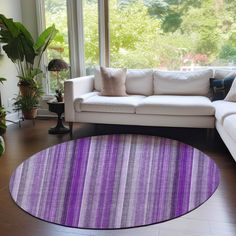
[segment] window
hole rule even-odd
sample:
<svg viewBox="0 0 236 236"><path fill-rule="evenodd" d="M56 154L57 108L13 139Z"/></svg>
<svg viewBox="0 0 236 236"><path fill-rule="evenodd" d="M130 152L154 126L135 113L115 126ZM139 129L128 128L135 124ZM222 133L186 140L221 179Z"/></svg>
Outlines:
<svg viewBox="0 0 236 236"><path fill-rule="evenodd" d="M60 32L48 50L48 54L49 60L53 58L62 58L67 62L73 65L73 76L88 75L93 73L95 66L100 64L112 67L143 68L156 68L170 70L189 70L198 67L215 66L234 67L236 64L236 27L235 23L236 1L194 0L187 0L183 1L177 0L94 0L39 0L36 2L44 2L46 21L46 26L55 23ZM69 11L69 27L71 55L69 53L67 11ZM50 89L54 90L56 80L52 78L50 81ZM69 75L62 75L64 79Z"/></svg>
<svg viewBox="0 0 236 236"><path fill-rule="evenodd" d="M193 68L197 66L230 66L236 64L236 36L235 17L236 5L235 1L215 1L211 0L207 1L197 0L193 1L189 0L184 1L174 0L157 1L151 0L109 0L109 7L110 51L110 63L112 67L144 68L151 67L171 70L176 69Z"/></svg>
<svg viewBox="0 0 236 236"><path fill-rule="evenodd" d="M59 58L64 60L69 64L70 62L68 38L68 34L67 11L67 7L66 0L45 0L45 9L46 27L50 27L53 23L59 31L55 38L49 47L47 51L48 59L48 61ZM57 81L57 72L48 72L49 80L49 93L54 93L54 91L58 88ZM63 71L59 72L60 81L62 84L65 79L69 78L69 70L65 71Z"/></svg>
<svg viewBox="0 0 236 236"><path fill-rule="evenodd" d="M154 68L158 66L158 54L156 51L156 41L158 38L158 31L160 31L160 21L154 18L148 13L148 9L142 1L134 1L132 0L122 1L111 0L109 3L109 10L110 48L110 63L111 67L143 68Z"/></svg>
<svg viewBox="0 0 236 236"><path fill-rule="evenodd" d="M86 74L88 75L93 74L94 70L94 69L98 64L99 66L99 33L98 12L98 1L96 0L83 0L83 15L84 35L84 44L85 58L85 62Z"/></svg>

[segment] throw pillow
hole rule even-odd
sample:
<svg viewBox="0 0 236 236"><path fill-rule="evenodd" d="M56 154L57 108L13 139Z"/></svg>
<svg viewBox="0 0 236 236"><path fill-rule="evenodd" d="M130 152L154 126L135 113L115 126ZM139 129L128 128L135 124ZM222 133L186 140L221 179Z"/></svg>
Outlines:
<svg viewBox="0 0 236 236"><path fill-rule="evenodd" d="M234 76L230 75L224 78L225 79L210 78L210 85L212 92L212 100L214 101L219 100L223 100L226 96L230 90L230 89L235 78Z"/></svg>
<svg viewBox="0 0 236 236"><path fill-rule="evenodd" d="M126 75L127 69L111 69L103 67L100 67L101 75L101 84L102 86L101 91L101 95L104 96L127 96L125 84L126 79Z"/></svg>
<svg viewBox="0 0 236 236"><path fill-rule="evenodd" d="M231 87L227 95L224 100L234 102L236 102L236 79L234 79Z"/></svg>

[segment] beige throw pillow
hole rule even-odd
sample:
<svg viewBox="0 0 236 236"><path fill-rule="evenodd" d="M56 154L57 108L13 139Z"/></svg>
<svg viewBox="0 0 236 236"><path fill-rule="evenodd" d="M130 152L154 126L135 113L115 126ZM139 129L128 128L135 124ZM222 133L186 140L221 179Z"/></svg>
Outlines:
<svg viewBox="0 0 236 236"><path fill-rule="evenodd" d="M236 102L236 78L235 78L229 91L227 95L224 100L232 102Z"/></svg>
<svg viewBox="0 0 236 236"><path fill-rule="evenodd" d="M101 95L104 96L127 96L125 84L126 79L126 75L127 69L111 69L103 67L100 67L101 75L101 84L102 86L101 91Z"/></svg>

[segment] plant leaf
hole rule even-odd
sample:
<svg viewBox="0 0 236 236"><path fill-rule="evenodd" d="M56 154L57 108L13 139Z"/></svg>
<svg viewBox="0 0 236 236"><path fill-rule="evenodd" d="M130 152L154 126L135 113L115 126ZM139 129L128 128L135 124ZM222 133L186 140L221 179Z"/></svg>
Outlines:
<svg viewBox="0 0 236 236"><path fill-rule="evenodd" d="M36 42L34 46L34 48L37 54L38 55L42 54L46 49L47 47L51 42L57 33L58 31L55 27L55 25L51 25L53 26L49 27L41 33Z"/></svg>
<svg viewBox="0 0 236 236"><path fill-rule="evenodd" d="M16 37L18 36L20 32L16 25L13 21L14 20L10 18L6 18L4 15L0 14L0 23L2 28L4 28L1 30L5 30L5 28L8 30L12 37Z"/></svg>
<svg viewBox="0 0 236 236"><path fill-rule="evenodd" d="M27 62L33 65L34 63L34 62L36 55L33 45L34 44L29 43L26 38L22 35L20 35L21 42L22 46L22 48L25 58L26 62Z"/></svg>
<svg viewBox="0 0 236 236"><path fill-rule="evenodd" d="M6 82L6 78L4 78L0 77L0 82L2 85L5 80Z"/></svg>
<svg viewBox="0 0 236 236"><path fill-rule="evenodd" d="M42 70L38 68L33 68L35 69L31 70L31 74L32 78L33 78L38 75L42 73Z"/></svg>
<svg viewBox="0 0 236 236"><path fill-rule="evenodd" d="M23 61L24 59L24 51L22 47L21 42L17 39L15 40L9 41L8 44L7 44L2 47L4 51L5 51L7 55L14 63L18 60Z"/></svg>
<svg viewBox="0 0 236 236"><path fill-rule="evenodd" d="M25 27L24 25L19 22L15 22L15 24L20 32L24 35L26 41L33 46L34 42L34 41L30 33Z"/></svg>

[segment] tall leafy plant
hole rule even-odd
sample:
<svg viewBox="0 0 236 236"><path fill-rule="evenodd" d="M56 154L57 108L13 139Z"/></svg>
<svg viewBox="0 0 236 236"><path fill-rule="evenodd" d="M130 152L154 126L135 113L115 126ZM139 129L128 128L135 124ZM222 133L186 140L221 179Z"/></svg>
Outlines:
<svg viewBox="0 0 236 236"><path fill-rule="evenodd" d="M18 72L18 76L20 80L20 83L31 85L35 85L35 77L42 72L40 69L40 64L43 54L47 48L54 38L58 31L55 27L55 24L49 27L40 34L38 38L34 41L32 36L29 31L25 28L23 24L14 21L10 18L6 18L4 15L0 14L0 28L1 26L0 35L0 42L4 44L3 49L11 60L16 66Z"/></svg>

